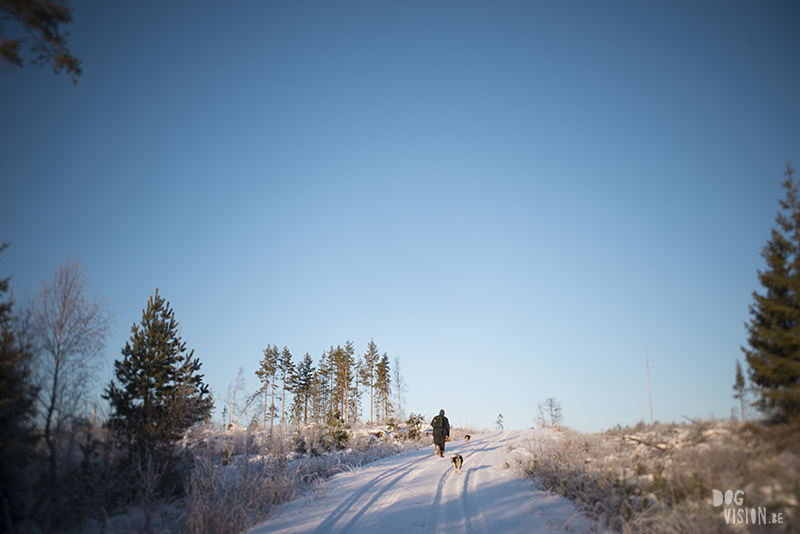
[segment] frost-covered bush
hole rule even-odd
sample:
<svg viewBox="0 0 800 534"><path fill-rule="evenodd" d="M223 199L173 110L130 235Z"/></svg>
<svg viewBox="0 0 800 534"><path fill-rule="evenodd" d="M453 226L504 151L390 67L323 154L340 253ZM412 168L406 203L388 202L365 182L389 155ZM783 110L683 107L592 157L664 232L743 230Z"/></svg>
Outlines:
<svg viewBox="0 0 800 534"><path fill-rule="evenodd" d="M406 422L406 427L407 431L406 435L408 439L415 440L420 439L423 435L421 430L424 423L424 416L421 414L416 414L412 412L409 416Z"/></svg>
<svg viewBox="0 0 800 534"><path fill-rule="evenodd" d="M725 524L723 511L711 504L712 489L742 489L747 497L746 507L765 507L771 512L783 513L784 524L750 525L751 532L788 532L797 529L800 463L796 431L706 422L688 425L638 425L634 428L618 428L604 434L583 434L566 429L537 431L518 456L519 465L525 474L537 480L541 487L574 500L584 512L615 530L628 533L719 532ZM787 432L794 436L794 440L780 434Z"/></svg>
<svg viewBox="0 0 800 534"><path fill-rule="evenodd" d="M242 428L226 432L212 426L194 427L172 451L169 464L132 462L126 449L113 432L86 424L57 435L60 459L59 494L50 494L47 466L44 462L33 462L27 474L31 477L31 490L25 496L29 503L26 519L13 525L16 532L50 532L56 524L59 531L67 533L108 532L236 533L271 515L276 506L302 493L322 491L326 478L343 471L353 470L378 459L421 446L416 442L399 440L384 428L360 426L357 430L316 424L295 428L254 431Z"/></svg>
<svg viewBox="0 0 800 534"><path fill-rule="evenodd" d="M207 534L239 532L269 517L277 505L292 499L295 495L320 488L320 481L337 473L360 468L364 464L410 449L416 448L416 444L376 438L365 430L331 429L321 425L308 425L283 434L258 433L250 437L225 435L211 437L212 446L197 447L205 453L198 456L191 477L186 503L187 513L186 532ZM226 439L245 446L241 448L226 443ZM335 432L344 432L347 436L337 440ZM226 456L230 450L237 451L230 456ZM347 449L339 448L346 443Z"/></svg>
<svg viewBox="0 0 800 534"><path fill-rule="evenodd" d="M210 454L197 459L190 479L187 503L187 515L186 532L192 534L204 534L230 532L239 532L268 517L276 505L292 498L298 484L296 468L288 468L285 457L246 456L239 461L222 465Z"/></svg>

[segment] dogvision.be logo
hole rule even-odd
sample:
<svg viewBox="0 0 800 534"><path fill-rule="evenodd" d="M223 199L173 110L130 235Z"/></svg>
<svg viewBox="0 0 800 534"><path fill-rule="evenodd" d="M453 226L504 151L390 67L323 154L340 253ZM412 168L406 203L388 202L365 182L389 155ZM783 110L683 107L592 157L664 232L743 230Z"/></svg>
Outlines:
<svg viewBox="0 0 800 534"><path fill-rule="evenodd" d="M731 524L756 524L760 525L769 524L783 524L782 513L776 513L768 514L767 509L761 507L748 509L742 506L744 502L744 491L740 490L734 491L728 490L724 493L714 488L712 492L714 508L723 505L727 506L723 509L726 523ZM736 506L729 506L732 504Z"/></svg>

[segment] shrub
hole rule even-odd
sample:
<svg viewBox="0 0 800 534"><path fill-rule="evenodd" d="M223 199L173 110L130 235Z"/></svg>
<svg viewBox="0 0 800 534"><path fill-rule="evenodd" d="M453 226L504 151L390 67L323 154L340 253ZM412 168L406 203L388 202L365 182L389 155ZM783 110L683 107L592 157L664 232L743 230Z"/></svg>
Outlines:
<svg viewBox="0 0 800 534"><path fill-rule="evenodd" d="M745 490L747 508L763 507L772 512L783 514L784 525L750 525L750 532L787 532L797 528L800 469L799 432L785 427L754 427L750 425L729 425L710 422L695 422L690 425L664 425L638 426L625 432L618 428L603 434L583 434L565 429L559 432L537 431L518 457L519 465L525 474L536 479L542 488L573 499L583 512L611 528L626 533L693 532L717 532L725 527L724 515L720 508L713 508L710 497L712 488Z"/></svg>
<svg viewBox="0 0 800 534"><path fill-rule="evenodd" d="M413 412L409 414L409 417L406 422L407 428L407 435L408 439L415 440L419 439L423 436L421 430L424 419L424 415L420 414L414 414Z"/></svg>

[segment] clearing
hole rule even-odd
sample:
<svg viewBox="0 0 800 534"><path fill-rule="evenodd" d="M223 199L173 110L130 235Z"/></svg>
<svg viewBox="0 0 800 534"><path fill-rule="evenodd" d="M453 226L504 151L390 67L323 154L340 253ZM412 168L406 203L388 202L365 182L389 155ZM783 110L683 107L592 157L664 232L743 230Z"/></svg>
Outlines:
<svg viewBox="0 0 800 534"><path fill-rule="evenodd" d="M545 533L569 531L578 532L596 531L597 527L578 514L572 502L559 496L539 491L531 480L519 477L514 456L518 447L536 430L492 432L474 436L468 446L463 440L448 443L444 460L433 454L433 446L380 460L358 469L336 475L318 485L316 490L297 497L271 519L251 529L249 534L286 533L348 534L401 533L435 534L440 533ZM463 455L464 462L460 475L454 471L449 457L456 453Z"/></svg>

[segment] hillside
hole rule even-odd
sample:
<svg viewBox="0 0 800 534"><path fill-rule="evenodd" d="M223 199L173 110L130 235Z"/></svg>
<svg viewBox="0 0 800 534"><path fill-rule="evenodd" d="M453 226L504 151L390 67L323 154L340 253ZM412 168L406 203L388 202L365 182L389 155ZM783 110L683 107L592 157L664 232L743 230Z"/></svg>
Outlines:
<svg viewBox="0 0 800 534"><path fill-rule="evenodd" d="M519 477L517 471L508 467L515 465L516 447L529 438L533 431L493 432L474 436L468 445L462 440L448 444L445 460L435 456L431 447L383 459L362 468L339 474L319 483L315 490L293 500L278 515L250 530L250 534L285 533L308 533L329 534L344 532L349 534L400 533L469 533L562 532L566 524L578 531L591 531L591 525L577 514L572 502L562 497L536 490L532 481ZM460 475L454 471L449 457L456 453L463 455L464 463Z"/></svg>

